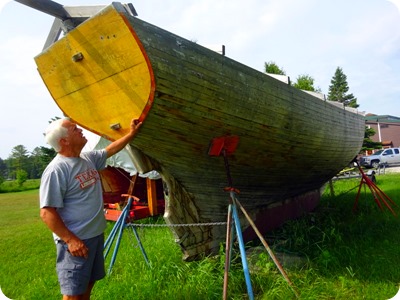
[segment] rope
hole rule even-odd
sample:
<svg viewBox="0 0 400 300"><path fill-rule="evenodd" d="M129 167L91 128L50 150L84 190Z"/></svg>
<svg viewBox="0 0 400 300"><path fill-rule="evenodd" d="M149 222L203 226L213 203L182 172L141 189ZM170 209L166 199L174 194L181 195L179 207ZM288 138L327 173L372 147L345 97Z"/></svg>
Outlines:
<svg viewBox="0 0 400 300"><path fill-rule="evenodd" d="M183 224L147 224L133 223L129 223L128 226L139 227L189 227L194 226L192 227L199 226L212 226L225 225L228 223L226 222L213 222L209 223L201 223Z"/></svg>
<svg viewBox="0 0 400 300"><path fill-rule="evenodd" d="M130 177L128 177L125 173L120 170L120 167L116 167L116 170L124 177L131 183L134 183L134 181L132 181Z"/></svg>

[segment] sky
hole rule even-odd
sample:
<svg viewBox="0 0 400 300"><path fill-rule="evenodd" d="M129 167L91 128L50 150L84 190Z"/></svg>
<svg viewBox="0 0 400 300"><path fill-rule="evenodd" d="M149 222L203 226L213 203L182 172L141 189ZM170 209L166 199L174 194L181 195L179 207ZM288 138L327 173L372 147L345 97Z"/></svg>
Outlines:
<svg viewBox="0 0 400 300"><path fill-rule="evenodd" d="M226 56L262 72L265 62L275 62L294 82L299 75L308 75L314 78L314 85L327 94L331 80L337 67L341 67L347 78L349 90L357 99L360 111L382 115L400 116L400 0L246 0L131 0L140 18L182 37L212 48L226 47ZM46 146L42 134L51 118L62 115L46 88L37 71L34 59L41 51L55 18L14 1L0 0L0 158L7 159L16 145L24 145L29 152L39 146ZM111 4L103 0L57 0L61 4L70 6L84 5Z"/></svg>

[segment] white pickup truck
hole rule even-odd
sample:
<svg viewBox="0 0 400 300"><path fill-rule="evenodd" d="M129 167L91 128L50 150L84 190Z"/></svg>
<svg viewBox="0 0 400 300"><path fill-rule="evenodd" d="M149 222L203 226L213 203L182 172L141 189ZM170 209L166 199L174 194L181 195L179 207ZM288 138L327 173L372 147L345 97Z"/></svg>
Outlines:
<svg viewBox="0 0 400 300"><path fill-rule="evenodd" d="M380 164L384 164L388 165L395 164L400 164L400 148L390 148L386 149L383 149L378 151L372 155L366 156L364 156L360 158L360 162L361 166L377 168Z"/></svg>

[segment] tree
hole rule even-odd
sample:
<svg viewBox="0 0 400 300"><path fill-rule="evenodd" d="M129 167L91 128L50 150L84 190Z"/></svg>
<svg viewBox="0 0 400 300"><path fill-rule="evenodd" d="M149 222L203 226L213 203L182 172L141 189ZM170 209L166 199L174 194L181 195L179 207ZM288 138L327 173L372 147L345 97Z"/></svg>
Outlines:
<svg viewBox="0 0 400 300"><path fill-rule="evenodd" d="M11 154L9 158L15 159L14 160L14 167L16 167L18 169L22 169L24 165L26 165L27 160L28 162L28 157L29 153L24 145L16 145L12 150Z"/></svg>
<svg viewBox="0 0 400 300"><path fill-rule="evenodd" d="M271 61L267 63L267 62L264 63L265 73L275 74L282 75L286 75L285 71L278 66L275 62Z"/></svg>
<svg viewBox="0 0 400 300"><path fill-rule="evenodd" d="M365 131L364 138L362 148L361 147L360 153L364 153L364 152L369 150L378 149L382 148L382 143L380 142L376 142L372 141L370 137L372 137L376 133L374 129L367 126L365 127Z"/></svg>
<svg viewBox="0 0 400 300"><path fill-rule="evenodd" d="M31 178L40 178L41 175L46 167L56 155L56 151L52 148L47 148L42 146L40 147L36 147L32 152L30 158L31 163L31 167L29 171L30 177Z"/></svg>
<svg viewBox="0 0 400 300"><path fill-rule="evenodd" d="M16 179L16 177L18 170L24 170L28 173L28 178L33 179L42 177L41 175L46 167L57 154L53 148L48 148L41 146L35 148L30 154L23 145L18 145L13 148L12 152L6 160L2 160L0 157L0 176L6 179Z"/></svg>
<svg viewBox="0 0 400 300"><path fill-rule="evenodd" d="M314 78L307 74L302 74L304 75L299 75L296 80L298 80L292 85L296 88L308 91L321 92L321 90L319 87L317 88L314 87Z"/></svg>
<svg viewBox="0 0 400 300"><path fill-rule="evenodd" d="M47 166L57 154L57 153L53 148L49 148L41 146L39 149L37 148L34 149L37 150L40 156L42 163L46 165Z"/></svg>
<svg viewBox="0 0 400 300"><path fill-rule="evenodd" d="M0 178L7 178L8 172L7 166L4 160L0 158Z"/></svg>
<svg viewBox="0 0 400 300"><path fill-rule="evenodd" d="M334 75L331 80L331 84L329 87L328 100L333 101L337 101L347 106L355 108L360 107L357 103L357 98L355 98L353 94L347 94L349 89L347 81L347 77L339 66L337 68Z"/></svg>
<svg viewBox="0 0 400 300"><path fill-rule="evenodd" d="M29 153L25 147L26 146L20 145L16 145L12 150L11 154L7 160L9 167L9 176L15 179L16 173L19 170L28 170L30 167Z"/></svg>
<svg viewBox="0 0 400 300"><path fill-rule="evenodd" d="M19 187L21 187L23 184L28 178L28 174L25 170L21 169L19 170L17 170L16 175L16 180Z"/></svg>

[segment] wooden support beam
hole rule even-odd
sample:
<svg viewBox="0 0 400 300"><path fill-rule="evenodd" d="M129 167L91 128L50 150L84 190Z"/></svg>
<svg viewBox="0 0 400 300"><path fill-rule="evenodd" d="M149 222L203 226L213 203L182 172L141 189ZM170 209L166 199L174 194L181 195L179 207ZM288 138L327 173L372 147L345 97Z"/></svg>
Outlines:
<svg viewBox="0 0 400 300"><path fill-rule="evenodd" d="M70 16L65 9L64 6L56 2L49 0L15 0L15 1L33 8L53 16L62 20L66 20L66 19L70 18Z"/></svg>
<svg viewBox="0 0 400 300"><path fill-rule="evenodd" d="M124 204L127 203L128 203L129 199L130 196L134 194L133 193L134 191L137 178L137 174L133 175L130 181L129 190L128 188L128 192L129 193L125 194Z"/></svg>
<svg viewBox="0 0 400 300"><path fill-rule="evenodd" d="M157 200L156 185L156 181L148 178L146 178L147 192L148 203L149 211L151 216L154 216L158 214Z"/></svg>

